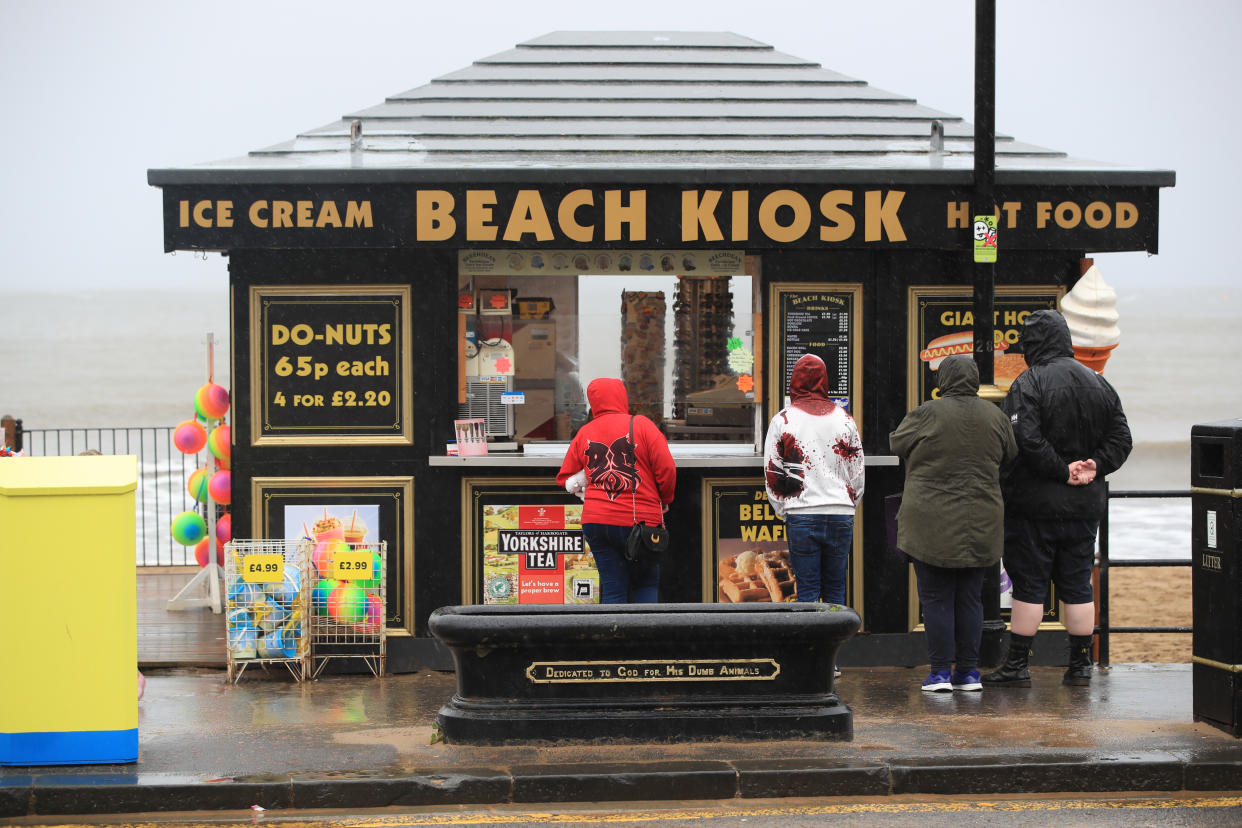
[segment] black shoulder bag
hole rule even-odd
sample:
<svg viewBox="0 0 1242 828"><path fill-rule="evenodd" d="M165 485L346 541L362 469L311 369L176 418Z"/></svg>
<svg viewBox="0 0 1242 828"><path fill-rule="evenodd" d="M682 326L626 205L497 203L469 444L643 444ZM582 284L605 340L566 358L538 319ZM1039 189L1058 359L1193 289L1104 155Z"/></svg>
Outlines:
<svg viewBox="0 0 1242 828"><path fill-rule="evenodd" d="M650 565L660 563L669 545L669 534L661 519L660 525L647 525L637 520L636 507L636 485L632 495L632 508L634 524L625 544L624 555L627 560ZM633 417L631 415L629 435L630 444L635 449L635 459L637 464L637 448L633 438Z"/></svg>

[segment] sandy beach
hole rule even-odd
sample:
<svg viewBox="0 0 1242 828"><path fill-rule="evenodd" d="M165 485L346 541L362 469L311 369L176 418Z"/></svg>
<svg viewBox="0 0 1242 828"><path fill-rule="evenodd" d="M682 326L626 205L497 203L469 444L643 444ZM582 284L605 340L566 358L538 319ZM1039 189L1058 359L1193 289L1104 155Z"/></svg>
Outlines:
<svg viewBox="0 0 1242 828"><path fill-rule="evenodd" d="M1110 625L1115 626L1190 626L1192 618L1191 571L1189 566L1184 567L1140 568L1111 567L1109 571L1110 589ZM1137 634L1128 633L1110 635L1110 662L1115 663L1185 663L1190 661L1192 653L1192 635L1188 633L1162 634Z"/></svg>

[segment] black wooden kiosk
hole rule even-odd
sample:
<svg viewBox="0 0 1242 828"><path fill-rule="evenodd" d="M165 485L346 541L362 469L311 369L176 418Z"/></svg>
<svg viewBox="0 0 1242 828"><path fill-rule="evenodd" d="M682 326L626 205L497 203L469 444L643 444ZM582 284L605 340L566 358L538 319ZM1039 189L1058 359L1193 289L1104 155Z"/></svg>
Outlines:
<svg viewBox="0 0 1242 828"><path fill-rule="evenodd" d="M867 482L856 529L847 601L862 617L862 630L840 653L841 664L922 664L926 657L909 567L887 544L885 498L901 490L902 473L886 439L905 412L936 392L932 361L970 341L974 215L971 124L732 33L559 33L537 38L276 146L223 162L149 171L149 182L163 190L165 250L219 251L230 258L234 526L238 537L283 537L318 509L361 515L374 539L388 542L388 668L397 672L452 664L429 631L429 615L440 606L500 603L592 603L599 588L582 545L576 500L554 484L565 441L586 413L581 391L594 375L621 375L636 409L662 424L678 461L678 496L668 515L676 548L661 580L661 599L673 603L768 602L789 599L789 584L777 576L760 583L737 575L740 554L780 553L784 529L764 501L760 469L764 426L783 401L789 367L804 352L821 353L834 371L835 393L859 423L867 456ZM994 189L1001 251L995 269L996 395L1002 395L1021 321L1033 309L1056 306L1092 252L1157 250L1159 188L1173 185L1172 172L1108 166L997 136Z"/></svg>

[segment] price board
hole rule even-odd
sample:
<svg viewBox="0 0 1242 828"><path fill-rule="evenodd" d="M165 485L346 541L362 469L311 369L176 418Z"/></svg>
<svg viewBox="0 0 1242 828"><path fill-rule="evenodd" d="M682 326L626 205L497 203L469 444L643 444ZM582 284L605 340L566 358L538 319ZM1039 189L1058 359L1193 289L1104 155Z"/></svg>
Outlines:
<svg viewBox="0 0 1242 828"><path fill-rule="evenodd" d="M257 553L242 556L242 573L243 581L247 583L277 583L282 581L284 577L284 559L282 554L276 553Z"/></svg>
<svg viewBox="0 0 1242 828"><path fill-rule="evenodd" d="M830 396L857 420L861 420L859 388L862 348L858 315L861 304L861 284L822 284L784 283L771 285L769 315L775 319L769 326L770 360L773 369L770 373L769 416L773 416L781 409L788 394L788 383L798 359L808 353L818 355L826 363Z"/></svg>
<svg viewBox="0 0 1242 828"><path fill-rule="evenodd" d="M253 444L277 443L324 444L411 442L410 325L409 287L393 286L277 287L251 287L250 321Z"/></svg>

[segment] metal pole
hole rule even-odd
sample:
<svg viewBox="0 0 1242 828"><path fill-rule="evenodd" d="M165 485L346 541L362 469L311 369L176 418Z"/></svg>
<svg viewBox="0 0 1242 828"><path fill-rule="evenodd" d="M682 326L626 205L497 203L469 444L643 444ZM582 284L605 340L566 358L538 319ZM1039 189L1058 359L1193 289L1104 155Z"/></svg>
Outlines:
<svg viewBox="0 0 1242 828"><path fill-rule="evenodd" d="M994 212L995 149L995 0L976 0L975 22L974 175L974 196L972 200L972 215L984 215ZM975 262L973 266L973 355L979 371L981 386L994 386L994 264ZM1005 625L1000 612L1000 579L998 565L990 568L985 577L982 593L983 611L983 631L980 649L980 665L996 665L1003 661Z"/></svg>

